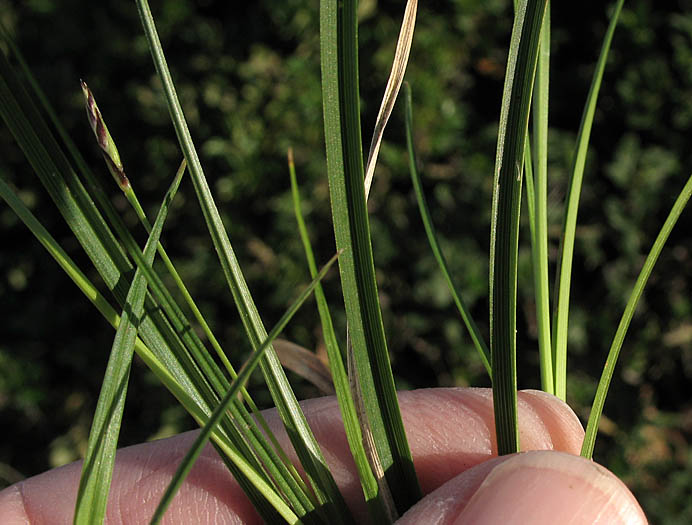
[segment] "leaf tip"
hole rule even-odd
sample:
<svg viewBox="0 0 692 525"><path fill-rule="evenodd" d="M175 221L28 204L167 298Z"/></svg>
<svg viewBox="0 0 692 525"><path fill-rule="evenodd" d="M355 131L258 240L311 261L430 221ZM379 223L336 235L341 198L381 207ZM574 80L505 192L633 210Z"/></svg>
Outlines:
<svg viewBox="0 0 692 525"><path fill-rule="evenodd" d="M288 163L290 168L294 168L295 164L294 163L294 157L293 148L289 147L287 151L287 155Z"/></svg>

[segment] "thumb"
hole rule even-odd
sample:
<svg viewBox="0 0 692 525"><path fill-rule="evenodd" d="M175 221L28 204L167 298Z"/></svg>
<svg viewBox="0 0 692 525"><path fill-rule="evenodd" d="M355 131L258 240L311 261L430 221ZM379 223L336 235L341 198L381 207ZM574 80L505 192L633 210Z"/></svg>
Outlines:
<svg viewBox="0 0 692 525"><path fill-rule="evenodd" d="M533 451L489 460L457 476L427 496L412 508L398 521L397 525L411 525L421 523L434 523L438 525L457 523L490 524L552 524L559 523L582 524L646 524L647 520L633 495L617 477L605 468L585 458L555 451Z"/></svg>

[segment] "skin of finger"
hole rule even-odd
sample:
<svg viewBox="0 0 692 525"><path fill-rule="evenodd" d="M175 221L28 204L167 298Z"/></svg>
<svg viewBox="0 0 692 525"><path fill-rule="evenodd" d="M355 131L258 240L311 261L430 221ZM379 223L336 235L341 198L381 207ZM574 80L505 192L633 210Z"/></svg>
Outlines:
<svg viewBox="0 0 692 525"><path fill-rule="evenodd" d="M427 495L403 515L395 524L400 525L416 525L422 523L428 523L436 525L451 525L454 521L455 517L460 514L488 475L497 465L508 460L514 456L502 456L493 458L467 470L448 481Z"/></svg>
<svg viewBox="0 0 692 525"><path fill-rule="evenodd" d="M484 388L448 388L432 390L432 395L419 396L412 392L402 392L399 397L407 435L423 492L427 494L460 473L497 455L493 409L492 390ZM574 454L579 454L584 434L583 428L575 414L567 405L551 395L532 391L520 391L518 395L518 418L521 450L559 450Z"/></svg>
<svg viewBox="0 0 692 525"><path fill-rule="evenodd" d="M198 431L191 431L172 438L125 448L118 451L113 476L106 518L106 524L125 524L148 523L179 462L196 437ZM203 451L161 523L261 523L256 512L213 448L209 446ZM15 523L48 524L67 524L72 522L82 463L76 462L34 477L0 492L0 521L3 525Z"/></svg>
<svg viewBox="0 0 692 525"><path fill-rule="evenodd" d="M552 524L556 523L585 524L646 524L646 519L634 496L617 477L598 464L581 457L553 451L534 451L494 459L462 473L429 495L408 511L396 524L409 525L423 522L439 525L466 524Z"/></svg>
<svg viewBox="0 0 692 525"><path fill-rule="evenodd" d="M491 390L483 388L440 388L399 392L399 401L403 420L422 490L427 494L458 474L497 455ZM521 446L523 450L552 450L556 449L575 454L579 453L584 432L579 420L570 408L553 396L533 391L522 392L518 395L518 415ZM367 516L360 485L349 449L336 399L332 397L307 400L301 404L316 438L320 442L323 453L346 500L359 522L363 522ZM296 458L275 412L268 412L267 422L295 464Z"/></svg>
<svg viewBox="0 0 692 525"><path fill-rule="evenodd" d="M415 464L423 490L428 493L460 473L496 455L491 390L447 388L400 392L399 397L402 414ZM183 454L194 438L194 433L188 433L170 439L123 449L118 452L108 509L108 523L140 523L148 520ZM216 518L232 524L234 517L245 523L253 523L258 517L212 448L207 447L165 516L171 522L183 522L193 516L196 523L213 522ZM558 448L577 454L584 433L576 417L567 406L552 396L520 391L519 396L520 439L524 450ZM366 511L335 397L302 401L305 414L348 504L359 521L366 520ZM77 463L41 475L0 493L0 517L3 512L2 501L21 502L20 512L32 519L31 523L67 523L71 521L81 465ZM271 410L264 414L291 459L296 458L275 411Z"/></svg>

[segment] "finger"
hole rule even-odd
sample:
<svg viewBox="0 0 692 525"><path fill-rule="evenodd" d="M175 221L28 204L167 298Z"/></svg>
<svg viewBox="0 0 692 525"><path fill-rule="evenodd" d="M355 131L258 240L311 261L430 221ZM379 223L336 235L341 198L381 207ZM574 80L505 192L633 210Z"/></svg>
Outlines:
<svg viewBox="0 0 692 525"><path fill-rule="evenodd" d="M647 520L633 495L618 478L602 466L579 456L551 451L535 451L493 459L461 474L421 500L398 521L396 525L412 525L422 523L434 523L444 525L457 523L492 524L500 523L509 525L530 523L535 525L560 523L581 524L646 524Z"/></svg>
<svg viewBox="0 0 692 525"><path fill-rule="evenodd" d="M407 434L414 458L414 462L424 494L428 493L458 474L497 455L497 449L493 411L492 390L483 388L451 388L426 390L423 396L417 391L400 393L399 398ZM518 415L521 450L560 450L575 454L579 453L584 434L583 428L575 414L567 405L551 395L536 391L521 391L518 396Z"/></svg>
<svg viewBox="0 0 692 525"><path fill-rule="evenodd" d="M496 452L491 393L489 389L462 389L451 388L401 392L399 397L402 414L417 471L424 491L428 492L460 473L492 457ZM179 462L194 438L195 433L187 433L174 438L123 449L118 452L107 512L112 523L130 523L147 521ZM207 446L165 516L171 522L184 522L192 514L196 521L237 517L249 522L258 517L212 448ZM0 510L12 508L17 516L33 517L37 520L50 518L52 523L71 522L81 466L77 463L38 476L0 493ZM552 396L532 391L519 392L519 426L523 449L557 449L577 453L584 434L580 423L569 407ZM301 402L307 418L347 502L359 519L364 518L366 511L360 486L349 450L336 399L329 397ZM295 455L275 410L265 411L266 418L290 457L295 461Z"/></svg>
<svg viewBox="0 0 692 525"><path fill-rule="evenodd" d="M120 449L117 453L109 497L106 524L133 524L148 523L180 461L198 435L196 430L170 438ZM213 448L209 446L201 454L164 518L163 523L261 523L254 509ZM0 524L67 524L72 523L82 465L80 461L41 474L0 492Z"/></svg>
<svg viewBox="0 0 692 525"><path fill-rule="evenodd" d="M398 396L403 419L416 470L423 492L428 493L460 473L497 455L493 409L492 390L484 388L439 388L399 392ZM560 450L574 454L579 453L584 434L582 426L572 410L554 396L537 391L521 391L518 396L518 414L520 438L522 450ZM365 518L366 509L355 466L349 450L336 398L329 397L303 401L301 405L345 499L360 521ZM267 413L268 423L286 449L292 461L297 464L296 456L274 410Z"/></svg>

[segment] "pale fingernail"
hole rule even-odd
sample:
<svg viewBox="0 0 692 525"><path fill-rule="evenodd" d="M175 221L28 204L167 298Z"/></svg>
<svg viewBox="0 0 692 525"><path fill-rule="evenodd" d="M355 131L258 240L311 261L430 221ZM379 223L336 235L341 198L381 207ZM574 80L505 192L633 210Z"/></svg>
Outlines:
<svg viewBox="0 0 692 525"><path fill-rule="evenodd" d="M557 523L584 524L638 524L647 522L642 510L633 495L619 479L600 465L580 457L564 453L543 451L520 454L500 464L491 471L454 523L495 524L553 524Z"/></svg>

